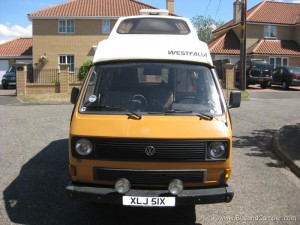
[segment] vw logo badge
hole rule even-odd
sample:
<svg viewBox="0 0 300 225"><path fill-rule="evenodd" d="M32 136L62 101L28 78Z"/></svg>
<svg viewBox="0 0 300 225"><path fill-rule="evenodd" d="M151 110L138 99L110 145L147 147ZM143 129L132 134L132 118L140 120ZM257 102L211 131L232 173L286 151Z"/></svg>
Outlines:
<svg viewBox="0 0 300 225"><path fill-rule="evenodd" d="M155 154L155 150L154 146L147 146L145 149L145 154L148 156L153 156Z"/></svg>

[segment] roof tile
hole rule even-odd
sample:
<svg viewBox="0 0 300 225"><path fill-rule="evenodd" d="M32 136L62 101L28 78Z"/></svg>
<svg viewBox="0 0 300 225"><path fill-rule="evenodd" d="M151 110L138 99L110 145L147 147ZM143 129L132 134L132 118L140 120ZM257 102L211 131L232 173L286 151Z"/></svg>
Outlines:
<svg viewBox="0 0 300 225"><path fill-rule="evenodd" d="M263 39L249 49L248 50L248 54L254 54L273 55L285 55L296 56L300 56L300 47L295 41L285 40L265 40Z"/></svg>
<svg viewBox="0 0 300 225"><path fill-rule="evenodd" d="M298 3L275 2L267 1L263 1L250 9L246 13L246 17L247 22L251 23L264 23L275 24L294 25L300 23L300 4ZM235 22L232 20L227 23L213 31L214 34L220 31L225 30L229 28L239 24L240 21Z"/></svg>
<svg viewBox="0 0 300 225"><path fill-rule="evenodd" d="M50 7L45 9L30 13L28 16L29 18L40 17L57 17L62 16L79 17L115 17L136 15L140 14L140 9L157 9L154 7L135 0L73 0L61 4Z"/></svg>
<svg viewBox="0 0 300 225"><path fill-rule="evenodd" d="M32 38L17 38L19 39L12 40L8 42L4 43L0 45L0 56L31 56L32 54Z"/></svg>
<svg viewBox="0 0 300 225"><path fill-rule="evenodd" d="M260 22L269 23L280 24L291 25L295 24L295 23L297 19L300 14L300 4L296 3L273 2L270 1L265 1L252 13L247 16L247 21L252 22Z"/></svg>
<svg viewBox="0 0 300 225"><path fill-rule="evenodd" d="M225 54L236 55L240 54L240 43L238 38L232 30L231 30L226 33L215 39L208 44L210 52L213 54Z"/></svg>

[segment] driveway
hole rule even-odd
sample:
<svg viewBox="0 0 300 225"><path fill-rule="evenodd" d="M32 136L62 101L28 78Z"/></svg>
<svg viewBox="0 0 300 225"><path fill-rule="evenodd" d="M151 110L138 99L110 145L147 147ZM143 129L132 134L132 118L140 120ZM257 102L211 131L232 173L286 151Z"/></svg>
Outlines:
<svg viewBox="0 0 300 225"><path fill-rule="evenodd" d="M1 85L0 87L0 105L8 105L21 104L21 101L17 98L16 97L16 89L11 88L7 89L3 89Z"/></svg>

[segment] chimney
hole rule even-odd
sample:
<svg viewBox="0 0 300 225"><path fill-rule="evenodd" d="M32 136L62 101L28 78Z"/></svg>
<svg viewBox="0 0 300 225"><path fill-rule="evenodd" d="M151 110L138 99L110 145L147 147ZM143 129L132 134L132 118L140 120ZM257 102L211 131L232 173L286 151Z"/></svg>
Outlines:
<svg viewBox="0 0 300 225"><path fill-rule="evenodd" d="M233 10L233 21L236 22L240 20L241 18L241 2L238 0L236 0L233 5L234 5Z"/></svg>
<svg viewBox="0 0 300 225"><path fill-rule="evenodd" d="M174 13L174 0L166 0L166 9L169 10L169 13Z"/></svg>

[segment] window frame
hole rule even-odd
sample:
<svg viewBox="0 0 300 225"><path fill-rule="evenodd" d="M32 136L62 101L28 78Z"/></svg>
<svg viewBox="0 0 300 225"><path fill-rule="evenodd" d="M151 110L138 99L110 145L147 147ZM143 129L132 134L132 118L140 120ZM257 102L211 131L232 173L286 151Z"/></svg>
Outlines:
<svg viewBox="0 0 300 225"><path fill-rule="evenodd" d="M111 30L111 25L110 20L104 19L106 20L102 20L102 34L110 34ZM109 24L106 24L107 23Z"/></svg>
<svg viewBox="0 0 300 225"><path fill-rule="evenodd" d="M289 61L288 59L290 58L286 57L270 57L269 60L270 67L273 69L280 67L285 67L289 65ZM274 62L275 63L271 63L272 59ZM277 63L277 61L280 61L280 64Z"/></svg>
<svg viewBox="0 0 300 225"><path fill-rule="evenodd" d="M264 38L272 39L276 39L277 37L277 26L271 25L265 25L264 28ZM274 33L274 35L272 35L270 34Z"/></svg>
<svg viewBox="0 0 300 225"><path fill-rule="evenodd" d="M58 33L61 34L74 34L75 32L75 20L71 19L59 19L58 22ZM69 25L71 26L69 26L68 22L72 22L73 23ZM61 22L65 23L63 24L65 25L61 26Z"/></svg>
<svg viewBox="0 0 300 225"><path fill-rule="evenodd" d="M61 64L66 64L70 65L69 68L69 72L71 73L75 73L75 55L67 54L62 54L58 55L58 63ZM73 57L73 62L68 62L68 59L71 59L67 57ZM61 62L61 60L62 58L60 57L64 57L65 59L64 61L66 62Z"/></svg>

